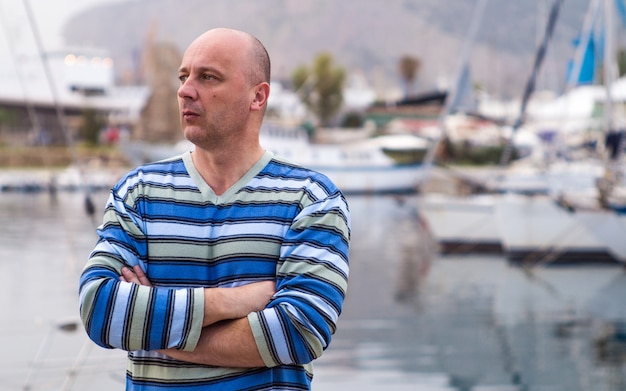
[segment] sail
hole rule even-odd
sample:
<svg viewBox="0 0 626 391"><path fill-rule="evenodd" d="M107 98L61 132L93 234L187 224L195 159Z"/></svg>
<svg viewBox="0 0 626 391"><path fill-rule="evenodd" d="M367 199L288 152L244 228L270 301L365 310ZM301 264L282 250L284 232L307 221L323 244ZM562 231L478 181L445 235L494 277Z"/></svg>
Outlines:
<svg viewBox="0 0 626 391"><path fill-rule="evenodd" d="M451 111L472 112L476 110L476 103L472 83L469 64L465 63L463 67L457 83L457 92L452 101L450 108Z"/></svg>

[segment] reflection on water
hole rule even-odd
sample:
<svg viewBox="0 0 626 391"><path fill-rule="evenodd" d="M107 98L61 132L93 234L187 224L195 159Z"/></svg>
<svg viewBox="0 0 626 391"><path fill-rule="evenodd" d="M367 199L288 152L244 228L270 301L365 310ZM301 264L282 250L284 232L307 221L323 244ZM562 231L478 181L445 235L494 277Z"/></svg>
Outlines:
<svg viewBox="0 0 626 391"><path fill-rule="evenodd" d="M432 257L433 244L420 222L413 202L392 197L358 198L349 198L353 214L353 239L349 295L333 346L318 363L317 389L372 390L590 390L626 390L626 328L621 320L625 320L626 274L622 268L613 266L585 266L541 268L525 270L510 265L500 256L461 255Z"/></svg>
<svg viewBox="0 0 626 391"><path fill-rule="evenodd" d="M410 197L349 197L353 220L350 286L344 310L332 346L317 363L314 390L548 390L626 390L626 304L626 273L619 267L605 265L539 268L527 271L509 265L503 257L468 254L440 257ZM27 382L34 389L110 390L123 388L124 353L104 350L87 343L81 330L73 331L77 317L77 277L88 253L95 241L94 226L83 210L83 195L60 193L55 201L46 196L0 193L0 303L6 315L0 325L0 340L5 352L0 367L0 390L22 389ZM99 209L104 205L106 193L93 197Z"/></svg>

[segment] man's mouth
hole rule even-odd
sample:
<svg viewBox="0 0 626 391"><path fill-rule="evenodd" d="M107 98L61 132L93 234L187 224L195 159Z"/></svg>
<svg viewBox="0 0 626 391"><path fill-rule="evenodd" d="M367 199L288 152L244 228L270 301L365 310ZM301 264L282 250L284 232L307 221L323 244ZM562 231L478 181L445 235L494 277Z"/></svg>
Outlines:
<svg viewBox="0 0 626 391"><path fill-rule="evenodd" d="M199 114L192 110L191 110L186 109L182 111L182 113L183 117L189 119L189 118L198 117L199 115Z"/></svg>

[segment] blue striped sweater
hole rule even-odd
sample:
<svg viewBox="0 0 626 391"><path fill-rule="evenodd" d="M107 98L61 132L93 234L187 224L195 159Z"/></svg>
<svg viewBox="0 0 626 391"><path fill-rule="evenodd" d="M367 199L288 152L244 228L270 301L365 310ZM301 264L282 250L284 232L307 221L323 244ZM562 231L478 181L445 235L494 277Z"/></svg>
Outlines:
<svg viewBox="0 0 626 391"><path fill-rule="evenodd" d="M85 329L92 340L102 347L128 350L127 390L308 390L312 379L312 362L328 347L340 313L347 288L350 227L348 206L340 190L324 176L285 161L269 152L234 185L218 197L197 173L188 151L182 156L142 166L128 173L112 190L98 234L99 239L80 278L80 310ZM247 316L266 367L249 369L213 367L179 362L153 351L168 348L193 350L198 342L204 313L203 287L231 287L269 279L276 280L277 291L267 308ZM154 287L147 287L118 281L121 266L141 265Z"/></svg>

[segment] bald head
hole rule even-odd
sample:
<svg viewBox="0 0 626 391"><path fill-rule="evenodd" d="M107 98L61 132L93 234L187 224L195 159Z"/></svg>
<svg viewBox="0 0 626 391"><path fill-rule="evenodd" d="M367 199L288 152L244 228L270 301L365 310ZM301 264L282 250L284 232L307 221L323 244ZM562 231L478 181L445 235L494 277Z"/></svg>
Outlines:
<svg viewBox="0 0 626 391"><path fill-rule="evenodd" d="M245 48L244 54L247 66L247 75L251 84L254 85L263 82L270 83L271 73L271 65L269 55L265 47L257 38L246 32L234 29L226 28L217 28L209 30L198 37L190 46L190 48L197 44L201 44L202 42L219 40L232 48Z"/></svg>

